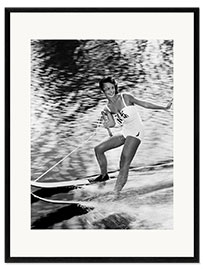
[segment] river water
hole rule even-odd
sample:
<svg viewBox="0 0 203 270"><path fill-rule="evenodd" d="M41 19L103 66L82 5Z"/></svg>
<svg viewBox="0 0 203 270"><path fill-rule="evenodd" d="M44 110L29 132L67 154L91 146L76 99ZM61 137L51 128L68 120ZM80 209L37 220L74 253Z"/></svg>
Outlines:
<svg viewBox="0 0 203 270"><path fill-rule="evenodd" d="M100 126L96 126L101 111L106 102L104 96L99 90L98 83L103 76L113 75L119 84L119 91L130 92L138 98L158 104L165 105L173 96L173 42L169 40L32 40L31 45L31 177L34 181L60 160L73 151L65 160L40 179L40 181L63 181L79 179L99 173L99 169L94 154L94 146L108 137L106 130ZM173 161L173 107L168 111L151 110L138 107L139 112L145 127L145 137L132 163L132 168L143 167L159 163L164 164ZM109 171L114 171L118 169L120 153L122 149L118 148L107 153ZM45 209L54 207L39 204L32 204L32 220L36 220L36 216ZM169 178L173 181L172 174L172 167L166 170L163 166L162 173L159 177L164 179ZM119 128L112 129L113 134L119 133ZM95 131L97 132L89 141L85 143ZM83 146L74 151L83 142Z"/></svg>

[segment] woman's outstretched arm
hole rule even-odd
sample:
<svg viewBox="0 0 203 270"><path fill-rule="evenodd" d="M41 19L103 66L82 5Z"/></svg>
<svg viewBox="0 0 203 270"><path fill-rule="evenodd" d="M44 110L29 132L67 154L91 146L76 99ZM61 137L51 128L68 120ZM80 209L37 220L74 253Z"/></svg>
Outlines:
<svg viewBox="0 0 203 270"><path fill-rule="evenodd" d="M149 109L167 110L170 109L170 108L172 104L173 99L172 99L168 102L166 106L159 105L149 102L141 100L138 99L131 95L127 95L127 99L128 98L130 103L133 104L135 104L143 107Z"/></svg>

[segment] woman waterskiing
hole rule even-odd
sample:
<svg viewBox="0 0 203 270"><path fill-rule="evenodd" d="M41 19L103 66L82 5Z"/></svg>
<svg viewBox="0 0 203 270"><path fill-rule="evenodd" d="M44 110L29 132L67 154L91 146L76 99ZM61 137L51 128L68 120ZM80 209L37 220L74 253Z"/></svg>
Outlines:
<svg viewBox="0 0 203 270"><path fill-rule="evenodd" d="M105 152L109 150L123 145L123 147L120 159L120 168L116 183L114 189L115 197L119 196L120 192L126 183L127 181L129 170L130 165L144 136L144 127L142 121L136 108L136 105L138 105L148 109L168 110L172 104L172 100L165 106L158 105L148 102L140 100L136 98L132 95L128 93L118 93L118 86L115 80L111 77L107 77L102 79L99 83L100 88L105 95L107 99L107 104L102 113L103 122L103 126L108 129L115 126L118 122L122 127L122 132L118 135L112 136L105 141L101 143L95 147L95 154L100 168L101 174L95 179L90 182L101 182L105 181L109 179L107 168L107 160L105 154Z"/></svg>

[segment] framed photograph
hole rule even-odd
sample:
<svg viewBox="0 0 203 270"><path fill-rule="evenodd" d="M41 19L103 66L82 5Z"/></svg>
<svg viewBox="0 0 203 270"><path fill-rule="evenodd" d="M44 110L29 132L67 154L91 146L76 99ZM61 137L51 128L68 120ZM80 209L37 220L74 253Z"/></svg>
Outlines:
<svg viewBox="0 0 203 270"><path fill-rule="evenodd" d="M5 182L5 262L47 262L116 263L199 262L199 8L5 8L5 159L6 163Z"/></svg>

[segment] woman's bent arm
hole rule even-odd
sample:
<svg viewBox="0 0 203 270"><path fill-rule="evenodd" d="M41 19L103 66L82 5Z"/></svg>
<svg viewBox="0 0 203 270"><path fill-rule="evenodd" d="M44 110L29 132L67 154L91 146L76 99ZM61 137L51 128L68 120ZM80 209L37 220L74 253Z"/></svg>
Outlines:
<svg viewBox="0 0 203 270"><path fill-rule="evenodd" d="M103 123L105 128L110 128L115 126L115 121L112 115L109 111L106 110L102 112L102 116L104 121L104 123Z"/></svg>

